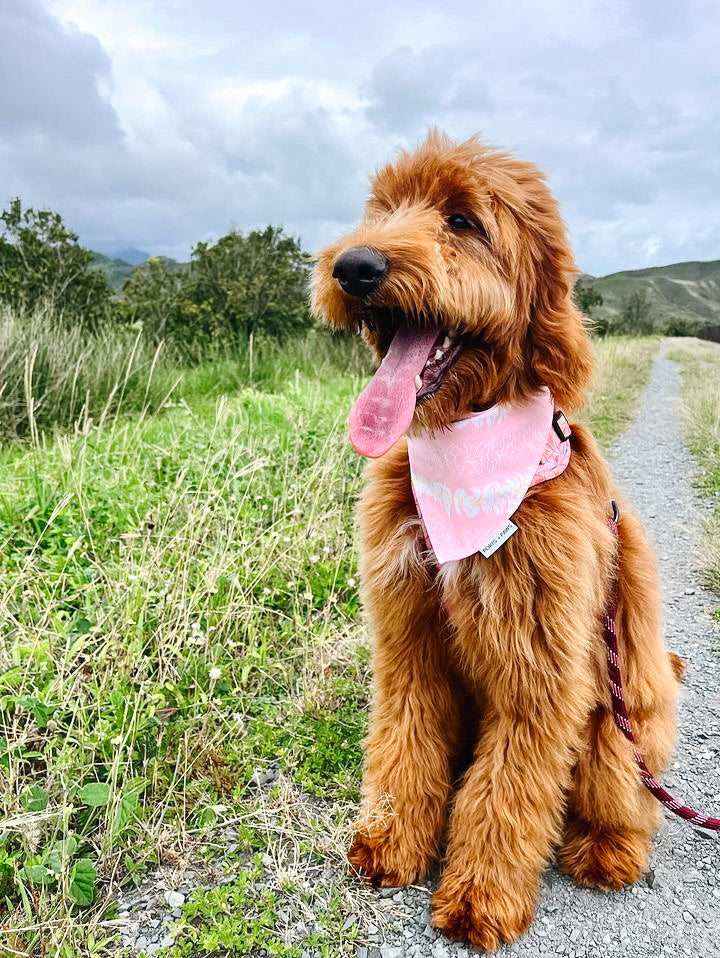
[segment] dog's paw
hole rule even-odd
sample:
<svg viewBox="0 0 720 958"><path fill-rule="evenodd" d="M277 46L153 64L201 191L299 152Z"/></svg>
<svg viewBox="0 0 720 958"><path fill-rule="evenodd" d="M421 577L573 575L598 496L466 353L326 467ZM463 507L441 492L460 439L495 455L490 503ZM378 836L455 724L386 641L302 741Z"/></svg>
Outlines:
<svg viewBox="0 0 720 958"><path fill-rule="evenodd" d="M650 844L648 835L642 831L628 828L595 826L581 818L575 817L567 822L559 857L560 867L580 886L607 889L618 889L638 881L646 869Z"/></svg>
<svg viewBox="0 0 720 958"><path fill-rule="evenodd" d="M475 882L457 883L444 880L433 898L432 925L453 940L468 942L477 949L488 952L494 951L503 943L511 943L524 933L532 921L535 903L521 894L496 897Z"/></svg>
<svg viewBox="0 0 720 958"><path fill-rule="evenodd" d="M376 886L403 886L412 883L425 875L429 867L428 859L405 845L401 840L393 839L387 832L379 833L357 829L347 857L353 873Z"/></svg>

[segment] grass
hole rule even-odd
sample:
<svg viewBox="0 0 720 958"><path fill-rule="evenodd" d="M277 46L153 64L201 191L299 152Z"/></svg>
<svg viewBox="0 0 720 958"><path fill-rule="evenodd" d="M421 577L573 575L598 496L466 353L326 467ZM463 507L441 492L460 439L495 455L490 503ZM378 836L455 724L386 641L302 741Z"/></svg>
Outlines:
<svg viewBox="0 0 720 958"><path fill-rule="evenodd" d="M713 515L707 525L703 548L702 560L707 582L715 591L720 591L720 344L692 339L670 340L668 356L681 364L682 380L682 412L688 444L696 464L696 481L699 491L713 506Z"/></svg>
<svg viewBox="0 0 720 958"><path fill-rule="evenodd" d="M597 370L594 386L589 395L588 401L579 418L591 427L600 447L607 451L618 437L632 422L638 401L649 380L652 362L658 347L658 340L653 338L608 337L594 341Z"/></svg>
<svg viewBox="0 0 720 958"><path fill-rule="evenodd" d="M275 340L241 343L237 348L217 347L214 355L204 354L190 370L170 347L148 345L139 326L109 325L93 334L62 323L48 306L28 314L18 313L0 303L0 441L32 437L36 442L41 434L54 429L86 431L120 414L137 413L145 416L162 410L170 401L192 403L200 399L236 392L241 386L252 385L271 390L283 385L296 375L335 372L363 374L369 370L367 358L358 340L334 340L327 331L314 329L303 339L294 341L289 350Z"/></svg>
<svg viewBox="0 0 720 958"><path fill-rule="evenodd" d="M128 364L118 364L103 407L92 417L84 412L70 429L43 432L27 403L28 439L0 452L0 955L105 956L119 945L113 923L115 890L135 886L154 868L171 879L186 867L226 877L226 884L187 902L169 958L206 954L295 956L299 943L319 955L353 954L363 923L347 921L374 909L376 898L345 876L343 861L348 825L358 794L362 738L366 727L369 653L359 613L353 509L361 484L362 463L347 443L345 421L367 366L355 346L316 335L287 349L264 343L238 361L226 356L184 372L159 358L145 370L132 400L119 402ZM655 347L644 341L599 342L601 376L587 413L606 446L628 420Z"/></svg>

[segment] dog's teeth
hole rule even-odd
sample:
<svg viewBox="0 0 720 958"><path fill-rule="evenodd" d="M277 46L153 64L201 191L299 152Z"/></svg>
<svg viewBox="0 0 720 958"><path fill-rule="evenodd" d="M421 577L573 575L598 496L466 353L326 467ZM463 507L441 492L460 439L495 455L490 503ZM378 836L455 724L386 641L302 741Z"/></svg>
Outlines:
<svg viewBox="0 0 720 958"><path fill-rule="evenodd" d="M416 390L420 390L422 386L422 379L421 377L418 373L415 377L414 383L415 383Z"/></svg>
<svg viewBox="0 0 720 958"><path fill-rule="evenodd" d="M446 336L443 342L443 346L442 348L446 350L450 347L451 343L451 339L449 335L446 335Z"/></svg>
<svg viewBox="0 0 720 958"><path fill-rule="evenodd" d="M441 349L437 349L435 353L434 360L439 361L443 356L443 352Z"/></svg>

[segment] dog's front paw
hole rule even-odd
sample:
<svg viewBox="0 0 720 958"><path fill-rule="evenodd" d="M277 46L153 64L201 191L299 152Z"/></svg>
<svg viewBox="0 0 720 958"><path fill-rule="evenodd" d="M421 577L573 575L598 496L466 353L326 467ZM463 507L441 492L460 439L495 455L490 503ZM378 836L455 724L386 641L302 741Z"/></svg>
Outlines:
<svg viewBox="0 0 720 958"><path fill-rule="evenodd" d="M643 831L626 827L612 827L595 825L579 817L573 817L566 824L562 847L559 856L559 863L562 870L571 876L579 886L616 890L638 881L647 867L650 843L649 836Z"/></svg>
<svg viewBox="0 0 720 958"><path fill-rule="evenodd" d="M472 881L462 883L450 879L442 881L441 886L433 897L433 908L432 925L453 940L469 942L473 947L485 951L494 951L503 943L510 943L526 931L533 917L534 901L524 899L521 893L500 897L491 894L479 884Z"/></svg>
<svg viewBox="0 0 720 958"><path fill-rule="evenodd" d="M368 881L374 886L401 886L410 884L424 876L430 865L426 856L419 855L417 851L404 843L401 838L391 836L388 832L378 832L356 828L354 838L348 853L348 860L354 873Z"/></svg>

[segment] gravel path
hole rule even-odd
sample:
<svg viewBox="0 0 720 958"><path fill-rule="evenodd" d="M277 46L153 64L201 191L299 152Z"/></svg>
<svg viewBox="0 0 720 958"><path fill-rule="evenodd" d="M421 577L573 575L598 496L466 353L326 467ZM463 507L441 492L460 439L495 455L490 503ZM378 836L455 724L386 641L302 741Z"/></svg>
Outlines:
<svg viewBox="0 0 720 958"><path fill-rule="evenodd" d="M720 600L702 586L694 558L705 509L695 497L689 478L692 468L681 437L678 415L679 372L661 349L635 423L616 446L613 457L615 473L630 502L644 522L660 563L666 607L666 635L668 646L682 655L689 667L680 706L677 758L663 781L680 801L708 814L720 815L720 636L712 615ZM701 832L667 813L644 881L615 894L580 889L552 866L546 871L536 917L528 933L518 942L497 952L500 958L536 958L541 955L589 958L684 956L720 958L720 839L717 833ZM396 916L374 926L364 917L352 916L366 944L357 948L357 958L467 958L473 952L450 942L429 928L431 885L377 891L379 911ZM180 916L180 904L201 882L187 873L172 884L149 875L139 891L120 901L120 917L113 923L130 955L157 953L172 942L172 919ZM298 926L297 944L305 938Z"/></svg>

